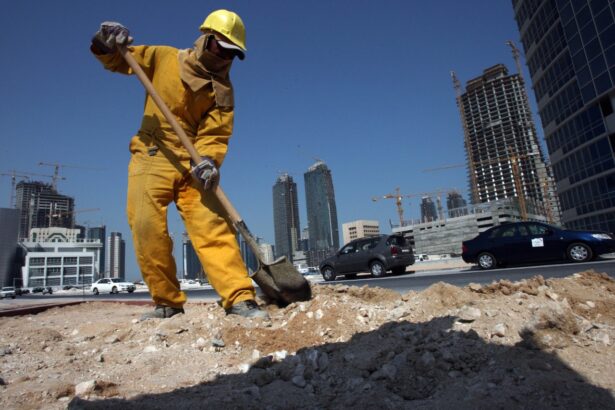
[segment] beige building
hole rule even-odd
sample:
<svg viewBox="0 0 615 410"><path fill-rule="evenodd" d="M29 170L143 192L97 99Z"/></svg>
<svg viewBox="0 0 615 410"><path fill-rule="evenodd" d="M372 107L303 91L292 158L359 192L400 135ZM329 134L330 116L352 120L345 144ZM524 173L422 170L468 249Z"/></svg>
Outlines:
<svg viewBox="0 0 615 410"><path fill-rule="evenodd" d="M380 235L379 222L372 220L356 220L358 221L349 222L342 225L343 236L343 240L344 244L345 244L355 239L366 237L375 236Z"/></svg>

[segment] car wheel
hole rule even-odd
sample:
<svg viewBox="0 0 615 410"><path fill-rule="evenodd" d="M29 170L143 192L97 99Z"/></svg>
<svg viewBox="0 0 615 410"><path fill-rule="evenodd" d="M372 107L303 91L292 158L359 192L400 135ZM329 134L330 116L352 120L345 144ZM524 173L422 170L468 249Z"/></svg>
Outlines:
<svg viewBox="0 0 615 410"><path fill-rule="evenodd" d="M486 270L495 268L497 264L495 257L491 254L487 252L484 252L478 255L478 264L481 268Z"/></svg>
<svg viewBox="0 0 615 410"><path fill-rule="evenodd" d="M99 293L98 289L96 288L95 287L92 291L94 295L98 295Z"/></svg>
<svg viewBox="0 0 615 410"><path fill-rule="evenodd" d="M392 269L392 273L395 275L400 275L405 273L406 271L406 267L397 267Z"/></svg>
<svg viewBox="0 0 615 410"><path fill-rule="evenodd" d="M585 262L591 260L593 256L593 253L591 249L588 245L581 243L573 243L568 247L567 251L567 255L569 259L573 262Z"/></svg>
<svg viewBox="0 0 615 410"><path fill-rule="evenodd" d="M117 287L114 286L111 290L111 294L115 294L119 293Z"/></svg>
<svg viewBox="0 0 615 410"><path fill-rule="evenodd" d="M129 292L127 293L132 293L135 291L132 289L127 291Z"/></svg>
<svg viewBox="0 0 615 410"><path fill-rule="evenodd" d="M370 272L374 278L375 276L376 278L385 276L386 272L386 269L384 265L379 261L375 261L371 263L370 268Z"/></svg>
<svg viewBox="0 0 615 410"><path fill-rule="evenodd" d="M344 274L345 278L350 279L354 279L358 276L357 275L356 273L351 273L353 274Z"/></svg>
<svg viewBox="0 0 615 410"><path fill-rule="evenodd" d="M322 270L322 275L325 281L331 281L335 280L336 276L335 272L332 267L328 266L325 266Z"/></svg>

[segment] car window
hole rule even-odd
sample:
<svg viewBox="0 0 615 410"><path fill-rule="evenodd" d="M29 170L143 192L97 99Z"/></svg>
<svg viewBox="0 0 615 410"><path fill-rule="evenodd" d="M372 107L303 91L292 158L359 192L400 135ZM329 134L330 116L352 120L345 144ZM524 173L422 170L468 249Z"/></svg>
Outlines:
<svg viewBox="0 0 615 410"><path fill-rule="evenodd" d="M507 238L514 237L516 234L516 227L517 226L514 225L510 226L506 226L499 230L499 234L497 237L503 238Z"/></svg>
<svg viewBox="0 0 615 410"><path fill-rule="evenodd" d="M345 254L354 253L355 251L356 243L350 243L343 247L340 252L341 254Z"/></svg>
<svg viewBox="0 0 615 410"><path fill-rule="evenodd" d="M489 232L488 237L491 239L499 237L500 234L502 229L501 227L498 227L493 229Z"/></svg>
<svg viewBox="0 0 615 410"><path fill-rule="evenodd" d="M532 236L533 235L545 235L549 229L549 228L543 225L537 224L528 224L527 226Z"/></svg>
<svg viewBox="0 0 615 410"><path fill-rule="evenodd" d="M116 278L112 279L111 278L111 282L115 283L119 283L120 281L120 279Z"/></svg>
<svg viewBox="0 0 615 410"><path fill-rule="evenodd" d="M406 238L402 236L390 236L387 242L390 245L403 246L401 247L406 246L406 242L407 242Z"/></svg>
<svg viewBox="0 0 615 410"><path fill-rule="evenodd" d="M527 227L523 225L520 225L516 228L518 228L518 232L520 236L529 236L530 234Z"/></svg>

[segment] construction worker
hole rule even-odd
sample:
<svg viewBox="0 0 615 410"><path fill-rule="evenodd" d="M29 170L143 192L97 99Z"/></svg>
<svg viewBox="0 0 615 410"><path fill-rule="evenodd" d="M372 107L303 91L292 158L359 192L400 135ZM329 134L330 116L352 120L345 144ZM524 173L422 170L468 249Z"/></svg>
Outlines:
<svg viewBox="0 0 615 410"><path fill-rule="evenodd" d="M182 312L187 296L181 290L176 275L176 266L172 254L173 244L167 230L167 206L174 201L184 222L188 235L213 287L221 297L221 305L228 313L246 317L267 318L268 314L255 303L255 291L241 256L235 235L225 216L225 212L213 193L209 192L219 181L219 170L225 157L233 127L234 110L233 89L229 77L229 71L235 56L242 60L245 56L245 27L240 17L232 11L218 10L208 15L200 27L202 34L196 41L192 49L182 50L166 46L130 46L130 51L195 146L202 158L200 164L193 164L171 126L150 96L146 97L143 119L139 130L130 143L131 158L128 171L127 215L141 272L156 306L153 312L147 312L141 319L168 318ZM117 49L117 45L127 46L133 42L128 29L117 22L103 22L92 40L91 51L107 70L132 75L131 70Z"/></svg>

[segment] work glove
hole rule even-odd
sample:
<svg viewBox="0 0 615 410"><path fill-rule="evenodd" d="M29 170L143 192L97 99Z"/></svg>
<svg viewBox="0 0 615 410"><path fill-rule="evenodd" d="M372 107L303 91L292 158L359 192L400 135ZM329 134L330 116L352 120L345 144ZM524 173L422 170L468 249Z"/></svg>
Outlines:
<svg viewBox="0 0 615 410"><path fill-rule="evenodd" d="M102 52L106 54L114 53L117 45L128 45L132 43L133 39L130 35L129 30L120 23L104 21L106 22L101 23L100 29L97 31L92 39L92 43Z"/></svg>
<svg viewBox="0 0 615 410"><path fill-rule="evenodd" d="M202 157L202 161L191 169L191 172L194 177L195 178L202 182L204 189L208 190L216 185L219 179L219 172L216 166L214 161L209 157L205 156L206 157Z"/></svg>

